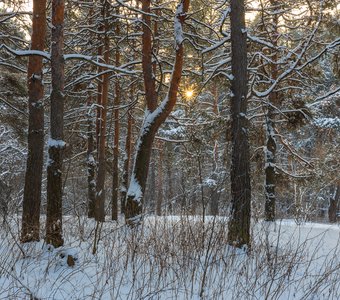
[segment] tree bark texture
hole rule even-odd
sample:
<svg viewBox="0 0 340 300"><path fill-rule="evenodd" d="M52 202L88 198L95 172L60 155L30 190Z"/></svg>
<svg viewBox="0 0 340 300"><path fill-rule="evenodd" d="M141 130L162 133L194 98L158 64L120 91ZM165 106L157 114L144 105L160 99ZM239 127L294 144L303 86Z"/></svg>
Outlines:
<svg viewBox="0 0 340 300"><path fill-rule="evenodd" d="M231 184L231 215L228 227L228 240L230 244L237 247L250 246L250 213L251 197L250 174L249 141L248 143L248 121L246 117L247 109L247 47L245 25L245 11L244 0L231 0L231 11L230 15L231 29L232 65L232 73L233 77L231 90L233 94L231 100L232 128L232 147Z"/></svg>
<svg viewBox="0 0 340 300"><path fill-rule="evenodd" d="M107 111L108 94L109 90L109 85L110 77L108 72L103 75L102 94L101 101L99 133L97 150L98 152L98 164L96 186L95 216L96 221L105 222L105 188L106 166L106 133ZM105 23L104 50L104 61L107 65L109 62L110 52L110 48L108 32L108 26L107 22L105 18L108 14L108 8L105 1L104 3L103 12L103 18Z"/></svg>
<svg viewBox="0 0 340 300"><path fill-rule="evenodd" d="M28 65L28 91L29 95L28 104L29 114L28 137L28 151L25 178L22 221L21 242L39 241L40 218L41 188L43 162L44 134L44 121L43 98L44 94L43 79L43 59L39 56L29 56ZM31 40L31 50L38 50L43 51L46 37L46 0L33 0L33 7L32 33Z"/></svg>
<svg viewBox="0 0 340 300"><path fill-rule="evenodd" d="M96 114L98 113L98 109L99 108L95 109L95 98L99 96L98 88L100 84L96 87L91 81L88 87L87 110L87 154L86 158L87 168L87 195L88 199L87 208L87 212L88 218L94 218L95 210L96 181L96 165L97 157L95 152L96 148L95 138L97 138L97 128L96 124L98 120L98 115L96 119ZM94 9L95 8L91 7L89 13L89 26L93 26L95 21L94 18ZM92 71L95 72L95 68L96 67L92 66ZM95 35L94 33L93 37L94 39ZM96 51L98 52L98 48Z"/></svg>
<svg viewBox="0 0 340 300"><path fill-rule="evenodd" d="M112 220L118 220L118 208L119 186L119 143L120 129L119 108L121 95L120 88L119 77L117 77L115 83L115 87L114 110L114 133L113 156L112 189ZM118 42L116 46L115 61L115 65L118 66L120 65L120 51ZM119 19L116 19L116 26L115 33L118 39L120 31ZM119 15L119 7L116 7L116 14Z"/></svg>
<svg viewBox="0 0 340 300"><path fill-rule="evenodd" d="M64 135L63 131L64 125L63 119L64 113L64 60L63 55L64 39L63 35L64 27L64 13L65 7L64 0L52 0L52 35L51 40L52 44L51 53L52 90L51 97L50 134L48 149L49 156L47 170L47 208L46 231L46 243L51 244L55 247L63 246L62 229L62 175L63 153L66 144L63 140Z"/></svg>
<svg viewBox="0 0 340 300"><path fill-rule="evenodd" d="M101 113L103 90L104 75L101 75L98 80L97 87L97 95L96 99L97 103L96 112L96 126L95 131L96 133L95 138L96 142L95 146L97 151L96 150L96 154L94 176L96 176L96 169L98 169L99 151L100 138L101 122ZM88 213L88 218L95 218L96 210L96 196L97 190L96 186L97 182L97 178L96 177L94 183L95 193L93 202L89 200ZM99 45L97 49L97 56L102 58L103 52L103 40L101 36L101 32L104 31L104 25L101 21L98 27L98 31L97 38L98 36ZM99 75L103 70L103 69L100 65L97 70ZM102 8L102 14L104 14L104 5Z"/></svg>
<svg viewBox="0 0 340 300"><path fill-rule="evenodd" d="M152 50L151 43L152 33L150 30L151 26L150 7L150 0L142 0L142 11L148 14L143 14L142 61L143 74L144 78L145 100L147 108L144 121L137 145L135 161L129 188L127 195L126 210L126 222L132 226L139 222L143 206L143 197L145 189L152 147L155 135L158 129L170 113L176 103L179 86L182 73L184 49L183 46L183 39L179 39L175 35L176 43L176 54L174 66L168 92L166 97L157 108L157 94L155 86L155 77L153 73L152 62ZM181 0L176 10L175 23L182 31L184 22L189 6L189 0Z"/></svg>

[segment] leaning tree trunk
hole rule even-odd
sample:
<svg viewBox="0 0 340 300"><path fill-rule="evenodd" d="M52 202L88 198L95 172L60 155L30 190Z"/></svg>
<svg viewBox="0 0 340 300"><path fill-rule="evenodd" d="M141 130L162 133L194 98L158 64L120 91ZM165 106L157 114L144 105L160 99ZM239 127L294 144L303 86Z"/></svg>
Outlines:
<svg viewBox="0 0 340 300"><path fill-rule="evenodd" d="M232 129L232 147L231 184L231 215L228 226L228 243L237 247L250 246L250 216L251 212L250 208L251 200L250 171L249 145L248 138L248 121L246 116L247 110L247 39L245 29L245 11L244 0L231 0L231 11L230 15L231 27L232 67L232 72L233 78L231 87L233 95L231 99Z"/></svg>
<svg viewBox="0 0 340 300"><path fill-rule="evenodd" d="M152 68L152 49L151 44L152 36L151 31L150 0L142 0L142 6L143 14L142 63L145 91L146 109L144 121L138 141L134 166L129 187L127 194L126 211L126 222L132 226L139 223L143 206L143 197L145 189L152 147L155 135L158 129L168 116L176 103L180 80L182 73L184 48L183 50L183 25L189 5L189 0L181 0L177 7L174 24L176 48L176 56L168 93L165 98L157 108L157 97L155 79Z"/></svg>
<svg viewBox="0 0 340 300"><path fill-rule="evenodd" d="M63 140L64 136L63 130L64 126L63 122L64 110L64 68L63 47L64 40L63 36L64 24L64 0L52 0L52 33L51 65L52 83L50 123L50 137L48 145L48 150L49 156L47 168L47 208L46 231L46 243L51 244L55 247L62 246L64 242L62 236L62 174L63 152L66 145Z"/></svg>
<svg viewBox="0 0 340 300"><path fill-rule="evenodd" d="M25 179L23 203L21 242L39 241L40 217L41 189L43 163L44 133L44 121L43 98L44 94L43 79L43 58L40 56L29 56L28 65L28 88L29 96L28 103L29 115L28 138L28 152ZM45 42L46 32L46 0L33 0L33 14L31 44L31 50L38 50L43 51Z"/></svg>

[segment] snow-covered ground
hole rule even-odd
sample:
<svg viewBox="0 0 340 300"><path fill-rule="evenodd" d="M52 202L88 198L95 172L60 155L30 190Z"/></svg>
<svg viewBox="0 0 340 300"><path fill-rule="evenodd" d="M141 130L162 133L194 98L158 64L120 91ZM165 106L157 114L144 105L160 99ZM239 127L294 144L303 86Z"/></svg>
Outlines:
<svg viewBox="0 0 340 300"><path fill-rule="evenodd" d="M292 220L277 221L275 225L260 221L252 227L253 246L248 254L241 250L236 250L226 244L227 230L226 218L206 217L204 224L200 217L148 217L141 228L132 230L123 225L107 221L100 230L100 238L93 255L96 223L83 217L65 217L64 222L65 246L54 250L42 241L23 245L18 242L20 219L11 219L6 226L2 226L0 232L0 299L221 299L225 300L230 299L340 299L340 225L332 225L309 223L298 225ZM70 267L67 263L68 254L75 258L75 265Z"/></svg>

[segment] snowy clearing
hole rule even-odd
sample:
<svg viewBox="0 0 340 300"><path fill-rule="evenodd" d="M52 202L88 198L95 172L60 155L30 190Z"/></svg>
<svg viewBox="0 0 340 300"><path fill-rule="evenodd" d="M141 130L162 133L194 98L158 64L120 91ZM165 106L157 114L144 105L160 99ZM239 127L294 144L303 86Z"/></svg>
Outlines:
<svg viewBox="0 0 340 300"><path fill-rule="evenodd" d="M250 255L226 245L227 222L225 218L206 217L206 223L199 217L148 217L141 228L132 230L112 222L104 222L96 255L92 255L94 235L95 222L82 217L65 217L64 222L65 246L54 250L42 241L21 245L14 237L18 235L20 219L12 219L1 229L0 258L0 299L247 299L340 299L340 226L311 223L298 224L291 220L278 221L275 225L260 221L253 226L253 247ZM75 266L69 266L67 261L69 254L75 259Z"/></svg>

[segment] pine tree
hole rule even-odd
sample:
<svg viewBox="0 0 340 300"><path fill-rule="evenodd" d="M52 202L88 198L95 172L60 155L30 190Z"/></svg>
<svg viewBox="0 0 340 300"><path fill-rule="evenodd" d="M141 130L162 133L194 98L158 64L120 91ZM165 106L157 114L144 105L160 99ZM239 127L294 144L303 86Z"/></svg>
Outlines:
<svg viewBox="0 0 340 300"><path fill-rule="evenodd" d="M52 0L52 20L51 51L51 63L52 81L50 125L50 137L48 145L48 152L49 156L47 168L47 208L46 231L46 242L56 247L62 246L64 242L62 236L62 183L63 161L63 152L66 146L64 140L64 85L65 81L64 70L64 59L63 55L64 43L64 17L65 5L64 0Z"/></svg>
<svg viewBox="0 0 340 300"><path fill-rule="evenodd" d="M43 164L44 132L44 119L43 98L44 94L43 77L43 58L40 56L30 56L28 63L28 85L29 95L28 104L29 116L28 139L28 152L25 179L22 221L21 242L27 242L39 240L41 191L42 173ZM31 43L31 50L37 50L44 51L46 32L46 0L33 0L33 17Z"/></svg>
<svg viewBox="0 0 340 300"><path fill-rule="evenodd" d="M231 177L231 215L228 227L228 240L230 244L237 247L250 246L251 187L250 184L250 164L248 134L247 105L247 34L245 28L245 9L244 0L231 0L231 10L230 14L231 30L232 66L232 73L233 77L232 82L231 112L232 116L232 154Z"/></svg>

